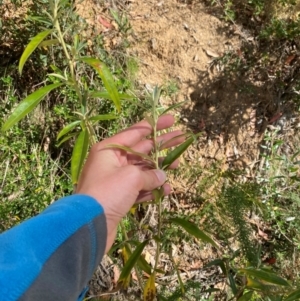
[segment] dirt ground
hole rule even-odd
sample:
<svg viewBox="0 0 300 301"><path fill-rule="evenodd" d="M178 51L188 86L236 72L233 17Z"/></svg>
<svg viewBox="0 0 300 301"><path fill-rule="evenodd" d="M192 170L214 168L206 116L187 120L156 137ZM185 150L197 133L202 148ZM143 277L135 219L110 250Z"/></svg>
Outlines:
<svg viewBox="0 0 300 301"><path fill-rule="evenodd" d="M140 60L140 68L138 81L145 86L166 85L171 82L176 82L180 90L173 102L187 101L180 113L180 121L195 132L203 131L197 150L197 156L200 160L199 164L206 165L211 160L223 161L225 169L234 161L242 167L251 169L251 165L258 156L257 145L261 138L256 126L257 118L263 119L263 116L258 116L257 109L258 104L270 99L270 91L265 87L261 87L260 82L253 82L245 83L239 78L221 76L219 72L222 68L218 59L228 52L238 52L241 46L241 38L237 31L236 35L229 26L215 17L201 4L189 5L183 2L168 0L170 1L161 1L133 2L130 13L135 39L131 52Z"/></svg>

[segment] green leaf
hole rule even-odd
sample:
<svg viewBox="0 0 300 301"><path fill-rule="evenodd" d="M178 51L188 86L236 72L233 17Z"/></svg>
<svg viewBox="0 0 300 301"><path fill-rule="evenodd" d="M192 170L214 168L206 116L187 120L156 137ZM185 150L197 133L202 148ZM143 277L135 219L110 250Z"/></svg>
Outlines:
<svg viewBox="0 0 300 301"><path fill-rule="evenodd" d="M140 256L137 262L137 264L141 270L142 270L149 275L150 275L152 270L150 265L148 263L143 256ZM127 243L129 243L135 246L135 247L139 246L140 242L138 241L132 240L128 240ZM163 273L165 273L164 271Z"/></svg>
<svg viewBox="0 0 300 301"><path fill-rule="evenodd" d="M266 291L271 287L273 286L271 285L265 285L259 281L256 280L250 277L245 277L247 278L246 287L249 288L260 291Z"/></svg>
<svg viewBox="0 0 300 301"><path fill-rule="evenodd" d="M186 104L186 101L181 101L183 102L177 103L169 107L163 111L160 115L164 115L165 114L171 110L175 109L182 106L185 102Z"/></svg>
<svg viewBox="0 0 300 301"><path fill-rule="evenodd" d="M52 76L57 78L62 81L67 81L68 79L63 76L59 74L53 73L48 73L48 76L51 77Z"/></svg>
<svg viewBox="0 0 300 301"><path fill-rule="evenodd" d="M155 272L151 274L151 275L147 281L145 287L144 286L144 291L143 296L144 296L143 300L146 301L154 301L152 300L156 299L156 294L155 277Z"/></svg>
<svg viewBox="0 0 300 301"><path fill-rule="evenodd" d="M178 138L185 137L190 137L191 134L189 133L184 133L180 135L178 135L166 141L161 141L163 142L159 145L159 149L160 151L165 149L168 148L169 148L170 143L178 139Z"/></svg>
<svg viewBox="0 0 300 301"><path fill-rule="evenodd" d="M148 242L148 240L146 240L137 247L125 264L123 268L120 276L118 282L121 283L126 282L126 281L130 275L132 269L137 262L141 255L144 249Z"/></svg>
<svg viewBox="0 0 300 301"><path fill-rule="evenodd" d="M165 169L169 167L175 160L179 158L194 141L195 140L194 137L190 137L184 142L174 149L175 150L170 151L164 159L162 163L162 169Z"/></svg>
<svg viewBox="0 0 300 301"><path fill-rule="evenodd" d="M75 143L72 154L71 163L71 176L73 185L77 184L79 179L79 178L83 165L85 159L87 154L89 143L89 135L87 129L83 129L80 133Z"/></svg>
<svg viewBox="0 0 300 301"><path fill-rule="evenodd" d="M241 269L238 271L247 275L247 276L251 276L257 278L266 282L278 285L285 286L289 286L289 283L284 279L280 277L273 273L268 272L257 269L249 268L245 268L247 269Z"/></svg>
<svg viewBox="0 0 300 301"><path fill-rule="evenodd" d="M300 289L299 289L295 291L294 291L287 296L284 300L285 301L290 301L299 300L300 298Z"/></svg>
<svg viewBox="0 0 300 301"><path fill-rule="evenodd" d="M171 218L169 221L176 224L180 226L187 232L197 238L203 241L211 244L217 248L218 248L218 245L206 234L195 225L195 224L188 221L184 219L178 218Z"/></svg>
<svg viewBox="0 0 300 301"><path fill-rule="evenodd" d="M203 266L203 269L210 267L215 265L220 267L222 271L225 276L227 275L227 270L225 266L224 261L220 259L216 259Z"/></svg>
<svg viewBox="0 0 300 301"><path fill-rule="evenodd" d="M140 257L137 262L138 265L141 270L142 270L146 273L150 275L151 273L151 267L148 263L143 256L140 256Z"/></svg>
<svg viewBox="0 0 300 301"><path fill-rule="evenodd" d="M110 144L106 145L106 148L115 148L123 150L129 153L131 153L135 155L139 156L146 160L152 162L150 163L154 163L153 159L149 156L143 153L137 152L130 148L122 145L114 144Z"/></svg>
<svg viewBox="0 0 300 301"><path fill-rule="evenodd" d="M86 57L85 58L81 58L81 60L89 65L95 69L99 75L102 80L105 87L111 99L114 103L116 107L119 112L121 111L121 101L120 96L118 92L112 75L108 68L104 63L97 59Z"/></svg>
<svg viewBox="0 0 300 301"><path fill-rule="evenodd" d="M249 291L251 292L248 292L239 298L238 301L250 301L254 292L253 291Z"/></svg>
<svg viewBox="0 0 300 301"><path fill-rule="evenodd" d="M153 90L152 98L153 100L153 105L154 103L153 107L156 108L158 105L159 99L161 95L162 89L162 87L155 86Z"/></svg>
<svg viewBox="0 0 300 301"><path fill-rule="evenodd" d="M94 116L88 119L91 121L99 121L110 120L118 118L116 115L106 114L102 114L104 115L100 115Z"/></svg>
<svg viewBox="0 0 300 301"><path fill-rule="evenodd" d="M235 295L237 294L238 290L236 286L236 283L234 279L232 274L230 273L228 273L228 277L230 286L233 293Z"/></svg>
<svg viewBox="0 0 300 301"><path fill-rule="evenodd" d="M158 203L160 199L164 196L164 188L162 187L155 189L152 191L152 195L153 193L155 203Z"/></svg>
<svg viewBox="0 0 300 301"><path fill-rule="evenodd" d="M62 75L63 74L62 70L60 70L57 66L50 64L50 68L55 72Z"/></svg>
<svg viewBox="0 0 300 301"><path fill-rule="evenodd" d="M70 132L70 131L76 127L76 125L80 124L82 122L79 120L77 121L75 121L69 124L62 129L59 133L57 137L57 141L58 140L63 136Z"/></svg>
<svg viewBox="0 0 300 301"><path fill-rule="evenodd" d="M77 131L76 133L74 133L67 135L59 141L60 142L55 145L58 147L64 143L65 142L78 135Z"/></svg>
<svg viewBox="0 0 300 301"><path fill-rule="evenodd" d="M46 48L50 46L59 44L59 40L57 39L49 39L51 40L42 41L39 45L38 47L41 48L45 47Z"/></svg>
<svg viewBox="0 0 300 301"><path fill-rule="evenodd" d="M155 125L155 121L154 123L153 117L146 114L144 117L149 124L150 124L153 129L154 129Z"/></svg>
<svg viewBox="0 0 300 301"><path fill-rule="evenodd" d="M28 96L21 102L9 117L6 121L2 127L2 131L6 131L9 129L19 121L26 115L31 112L48 93L62 85L62 83L58 83L56 84L52 84L39 89Z"/></svg>
<svg viewBox="0 0 300 301"><path fill-rule="evenodd" d="M47 30L40 33L31 39L30 43L28 44L23 53L19 62L19 73L22 74L22 72L24 65L30 56L39 45L53 30Z"/></svg>
<svg viewBox="0 0 300 301"><path fill-rule="evenodd" d="M175 266L175 270L176 270L177 277L180 287L181 292L184 296L185 292L185 289L182 279L180 275L180 272L178 268L176 267L178 266Z"/></svg>
<svg viewBox="0 0 300 301"><path fill-rule="evenodd" d="M92 98L101 98L111 100L113 100L110 95L107 91L93 91L89 96ZM119 93L119 96L121 100L133 99L134 97L128 94L124 93Z"/></svg>

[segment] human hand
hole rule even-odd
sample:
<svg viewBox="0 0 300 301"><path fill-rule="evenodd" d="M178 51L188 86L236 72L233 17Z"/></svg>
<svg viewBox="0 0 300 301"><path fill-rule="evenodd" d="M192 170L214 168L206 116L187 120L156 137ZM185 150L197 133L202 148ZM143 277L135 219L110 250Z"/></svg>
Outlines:
<svg viewBox="0 0 300 301"><path fill-rule="evenodd" d="M152 133L152 128L147 121L142 121L114 136L104 140L94 145L91 150L82 172L76 191L76 193L89 195L96 199L102 206L105 213L107 224L107 240L105 252L108 252L114 241L116 234L118 224L136 202L149 201L153 198L152 191L158 187L163 187L165 196L169 194L171 190L170 185L165 184L166 178L164 171L160 170L145 168L145 164L140 164L144 160L140 157L129 153L123 150L115 148L108 148L109 145L116 144L128 147L139 153L149 154L154 146L153 140L145 138ZM185 137L173 138L182 134L182 131L174 131L157 137L157 142L165 142L172 139L165 147L171 147L183 142ZM174 118L170 115L166 115L159 118L157 124L157 131L171 127L174 123ZM169 168L173 168L177 167L179 161L175 161Z"/></svg>

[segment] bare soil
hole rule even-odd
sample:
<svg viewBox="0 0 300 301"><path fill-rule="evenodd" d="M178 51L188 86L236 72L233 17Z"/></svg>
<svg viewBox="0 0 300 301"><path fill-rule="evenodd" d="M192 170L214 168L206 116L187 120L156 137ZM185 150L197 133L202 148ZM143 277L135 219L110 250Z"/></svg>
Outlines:
<svg viewBox="0 0 300 301"><path fill-rule="evenodd" d="M130 52L139 58L140 68L138 80L141 85L167 85L171 82L176 82L180 90L173 102L186 100L186 104L180 113L180 121L195 132L203 131L196 152L201 161L197 163L204 166L212 160L222 161L225 169L234 163L239 167L251 169L258 155L258 145L261 139L260 132L257 127L257 121L259 117L263 127L265 119L262 112L257 112L258 104L265 104L270 100L272 92L266 87L262 87L261 82L256 80L246 82L241 78L221 75L222 66L218 59L231 52L235 53L240 50L242 39L238 32L233 32L232 28L211 14L203 4L197 4L191 5L173 0L161 1L133 2L130 13L135 38Z"/></svg>

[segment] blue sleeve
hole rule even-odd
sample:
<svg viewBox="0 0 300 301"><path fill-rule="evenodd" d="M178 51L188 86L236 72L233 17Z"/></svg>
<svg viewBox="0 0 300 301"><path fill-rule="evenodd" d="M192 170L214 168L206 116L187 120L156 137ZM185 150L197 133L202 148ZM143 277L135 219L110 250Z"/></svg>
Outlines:
<svg viewBox="0 0 300 301"><path fill-rule="evenodd" d="M95 199L85 195L73 195L59 200L51 205L43 212L37 216L26 221L0 235L0 296L7 301L48 301L52 300L71 301L82 300L84 296L88 282L92 276L95 269L101 260L105 250L107 234L106 222L103 209Z"/></svg>

